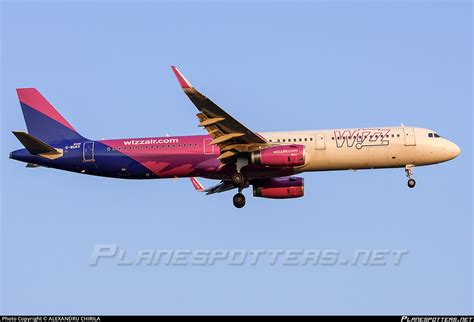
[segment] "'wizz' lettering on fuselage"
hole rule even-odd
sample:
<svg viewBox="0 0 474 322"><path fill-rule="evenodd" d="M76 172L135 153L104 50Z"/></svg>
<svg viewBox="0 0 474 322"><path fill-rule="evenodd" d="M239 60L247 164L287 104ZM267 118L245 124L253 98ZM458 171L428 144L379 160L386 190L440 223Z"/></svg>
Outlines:
<svg viewBox="0 0 474 322"><path fill-rule="evenodd" d="M380 146L389 145L388 133L390 132L390 129L358 129L352 130L334 131L334 139L335 139L337 148L341 148L345 146L350 147L354 147L358 149L367 146Z"/></svg>

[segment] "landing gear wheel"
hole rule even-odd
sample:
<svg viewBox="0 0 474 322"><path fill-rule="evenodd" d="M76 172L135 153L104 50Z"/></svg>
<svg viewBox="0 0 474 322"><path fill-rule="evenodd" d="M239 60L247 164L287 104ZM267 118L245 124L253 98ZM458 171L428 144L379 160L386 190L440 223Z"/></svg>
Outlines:
<svg viewBox="0 0 474 322"><path fill-rule="evenodd" d="M241 208L245 206L246 201L245 196L241 193L237 193L233 198L233 203L236 208Z"/></svg>
<svg viewBox="0 0 474 322"><path fill-rule="evenodd" d="M410 188L414 188L416 184L416 181L413 179L409 179L408 182L408 187Z"/></svg>
<svg viewBox="0 0 474 322"><path fill-rule="evenodd" d="M241 186L245 183L245 179L242 173L238 172L235 172L232 176L232 183L237 186Z"/></svg>

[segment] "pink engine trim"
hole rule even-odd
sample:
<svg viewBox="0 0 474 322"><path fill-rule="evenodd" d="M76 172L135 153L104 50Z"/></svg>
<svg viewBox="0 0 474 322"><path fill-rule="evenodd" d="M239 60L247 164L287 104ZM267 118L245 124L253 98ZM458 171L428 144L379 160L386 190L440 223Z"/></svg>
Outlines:
<svg viewBox="0 0 474 322"><path fill-rule="evenodd" d="M283 145L263 149L259 151L253 152L251 155L251 160L252 164L258 164L272 166L299 166L305 164L305 151L303 145Z"/></svg>
<svg viewBox="0 0 474 322"><path fill-rule="evenodd" d="M269 179L262 182L253 185L253 196L258 197L276 199L298 198L304 196L304 179L299 177L289 177L285 178L281 178Z"/></svg>

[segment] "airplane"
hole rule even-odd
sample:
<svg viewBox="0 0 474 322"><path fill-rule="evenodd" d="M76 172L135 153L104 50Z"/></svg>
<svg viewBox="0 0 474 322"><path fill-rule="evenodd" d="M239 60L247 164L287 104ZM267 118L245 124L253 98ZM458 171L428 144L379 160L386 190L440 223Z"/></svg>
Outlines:
<svg viewBox="0 0 474 322"><path fill-rule="evenodd" d="M82 136L35 88L19 88L17 92L28 132L12 131L25 148L10 152L10 158L27 163L28 168L45 167L92 175L125 179L155 179L188 177L197 191L212 194L237 189L233 199L233 205L238 208L244 207L246 199L242 191L252 185L254 197L280 199L304 197L304 179L295 175L303 172L389 168L404 168L408 181L408 188L414 188L416 183L413 177L413 168L447 161L456 158L460 153L460 148L454 143L442 137L434 130L401 125L394 127L366 127L342 129L277 132L256 132L249 129L197 90L175 66L171 66L181 88L198 110L199 126L207 131L208 135L174 136L100 140L92 140ZM217 185L206 189L196 177L219 180Z"/></svg>

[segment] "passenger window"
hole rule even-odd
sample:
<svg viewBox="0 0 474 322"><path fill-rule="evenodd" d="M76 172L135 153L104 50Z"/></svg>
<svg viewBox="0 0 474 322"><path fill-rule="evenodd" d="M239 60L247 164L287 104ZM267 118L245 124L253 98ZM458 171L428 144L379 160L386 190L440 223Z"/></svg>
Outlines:
<svg viewBox="0 0 474 322"><path fill-rule="evenodd" d="M400 137L400 134L397 134L397 137Z"/></svg>
<svg viewBox="0 0 474 322"><path fill-rule="evenodd" d="M313 141L313 138L310 138L310 141Z"/></svg>

